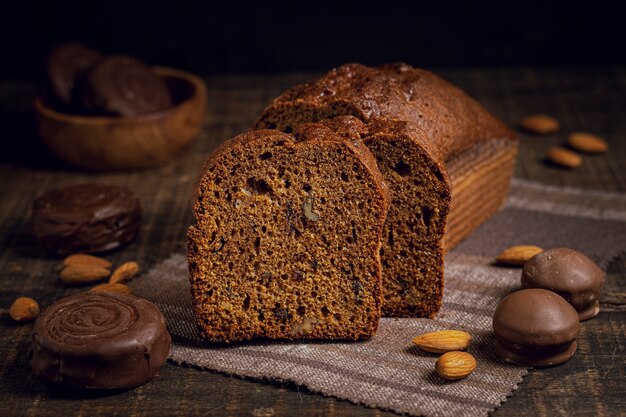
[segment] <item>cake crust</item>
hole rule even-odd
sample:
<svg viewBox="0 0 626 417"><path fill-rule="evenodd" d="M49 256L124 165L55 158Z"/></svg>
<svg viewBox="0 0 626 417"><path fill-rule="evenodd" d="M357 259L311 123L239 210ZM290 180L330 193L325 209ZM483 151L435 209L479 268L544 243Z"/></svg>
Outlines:
<svg viewBox="0 0 626 417"><path fill-rule="evenodd" d="M501 121L484 109L480 104L456 87L431 72L401 63L386 64L378 67L369 67L353 62L332 70L316 80L296 86L276 98L258 118L254 125L256 129L271 128L287 131L294 128L286 121L300 119L313 122L342 115L352 115L365 122L375 119L402 120L422 130L444 161L480 141L493 138L516 140L516 134Z"/></svg>

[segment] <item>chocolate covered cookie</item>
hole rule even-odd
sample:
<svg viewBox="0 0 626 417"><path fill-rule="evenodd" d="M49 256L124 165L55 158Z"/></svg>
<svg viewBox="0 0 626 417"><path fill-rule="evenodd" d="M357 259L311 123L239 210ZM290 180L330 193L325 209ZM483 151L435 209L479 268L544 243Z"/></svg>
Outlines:
<svg viewBox="0 0 626 417"><path fill-rule="evenodd" d="M576 310L564 299L556 293L543 289L525 289L513 293L504 298L497 308L493 318L493 328L496 339L496 351L504 360L525 366L544 366L560 364L570 359L577 349L576 338L580 330L580 324Z"/></svg>
<svg viewBox="0 0 626 417"><path fill-rule="evenodd" d="M600 293L604 283L604 273L593 261L583 254L572 249L566 248L554 248L543 252L535 256L525 263L521 278L523 288L543 288L556 292L564 298L577 310L580 320L587 320L598 314Z"/></svg>
<svg viewBox="0 0 626 417"><path fill-rule="evenodd" d="M127 56L109 56L90 69L86 75L81 88L81 101L85 108L94 113L118 116L133 116L158 111L168 108L171 104L171 97L169 88L164 79L157 75L148 67L138 60Z"/></svg>
<svg viewBox="0 0 626 417"><path fill-rule="evenodd" d="M139 200L129 189L117 186L92 183L85 183L51 190L35 200L33 205L32 222L35 236L45 248L60 255L76 253L90 253L105 252L126 244L135 238L140 228L142 212Z"/></svg>
<svg viewBox="0 0 626 417"><path fill-rule="evenodd" d="M129 389L143 384L155 375L167 358L171 343L165 320L158 308L147 300L129 295L103 292L85 292L59 300L44 311L35 322L32 345L29 354L32 371L38 377L71 386L102 389Z"/></svg>
<svg viewBox="0 0 626 417"><path fill-rule="evenodd" d="M66 43L56 47L49 53L46 68L46 73L49 87L56 100L63 105L71 105L75 97L75 88L80 77L90 68L102 59L102 55L96 51L77 43Z"/></svg>

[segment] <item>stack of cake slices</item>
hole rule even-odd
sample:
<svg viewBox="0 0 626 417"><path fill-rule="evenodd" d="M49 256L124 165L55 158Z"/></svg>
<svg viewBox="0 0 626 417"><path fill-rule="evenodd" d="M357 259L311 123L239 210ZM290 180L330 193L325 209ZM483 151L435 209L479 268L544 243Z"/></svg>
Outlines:
<svg viewBox="0 0 626 417"><path fill-rule="evenodd" d="M274 100L257 119L252 131L227 141L208 158L199 178L194 210L196 223L188 231L188 254L195 315L202 334L210 341L229 342L259 337L297 339L363 339L374 335L381 315L400 317L434 317L440 307L443 293L444 255L501 207L506 196L519 144L512 130L460 90L430 72L398 63L373 68L349 63L327 73L319 79L292 88Z"/></svg>

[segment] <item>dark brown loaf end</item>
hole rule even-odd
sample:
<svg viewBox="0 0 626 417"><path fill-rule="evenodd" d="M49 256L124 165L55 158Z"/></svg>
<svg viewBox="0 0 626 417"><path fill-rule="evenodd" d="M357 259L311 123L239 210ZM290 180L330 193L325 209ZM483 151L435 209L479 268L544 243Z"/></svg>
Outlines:
<svg viewBox="0 0 626 417"><path fill-rule="evenodd" d="M258 129L274 128L288 133L302 123L312 122L333 123L325 120L341 116L353 116L364 123L362 139L376 157L380 169L390 186L393 199L384 233L382 254L385 301L383 307L383 315L432 317L440 307L443 282L443 245L440 240L446 227L446 217L450 217L446 249L451 249L501 207L507 192L517 148L517 138L509 128L462 91L432 73L403 64L389 64L374 68L358 64L346 64L329 72L317 80L294 87L275 99L258 118L254 127Z"/></svg>
<svg viewBox="0 0 626 417"><path fill-rule="evenodd" d="M451 158L446 161L446 166L452 185L452 201L446 229L445 242L446 250L451 250L502 207L506 199L518 150L517 141L493 139L480 142Z"/></svg>
<svg viewBox="0 0 626 417"><path fill-rule="evenodd" d="M380 317L382 301L380 251L382 229L389 204L388 191L373 157L362 143L343 140L326 127L319 125L307 125L299 127L293 136L275 131L257 131L244 134L224 143L208 160L199 181L194 211L196 224L188 230L188 253L192 294L196 318L202 334L210 341L229 342L261 337L295 339L362 339L374 335Z"/></svg>

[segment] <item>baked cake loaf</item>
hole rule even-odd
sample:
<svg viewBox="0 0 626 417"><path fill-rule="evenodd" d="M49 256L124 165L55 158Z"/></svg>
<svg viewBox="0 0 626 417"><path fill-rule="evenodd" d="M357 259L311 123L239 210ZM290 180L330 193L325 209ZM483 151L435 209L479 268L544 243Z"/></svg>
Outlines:
<svg viewBox="0 0 626 417"><path fill-rule="evenodd" d="M380 252L383 226L389 205L389 193L373 156L361 142L342 139L325 126L318 124L305 124L296 129L294 135L268 130L249 132L226 142L208 158L198 182L194 210L196 224L188 229L188 254L192 295L196 318L203 336L211 341L228 342L260 337L276 338L359 339L373 336L381 314L382 298Z"/></svg>
<svg viewBox="0 0 626 417"><path fill-rule="evenodd" d="M392 203L383 233L382 254L384 296L383 315L433 317L440 307L443 287L443 247L449 250L501 207L506 196L517 150L517 139L510 129L462 91L428 71L413 68L405 64L390 64L372 68L357 64L347 64L331 71L317 80L294 87L277 98L264 111L254 124L256 129L277 129L288 133L302 123L318 122L342 116L352 116L367 125L359 135L376 157L379 167L391 189ZM323 122L331 126L335 122Z"/></svg>

